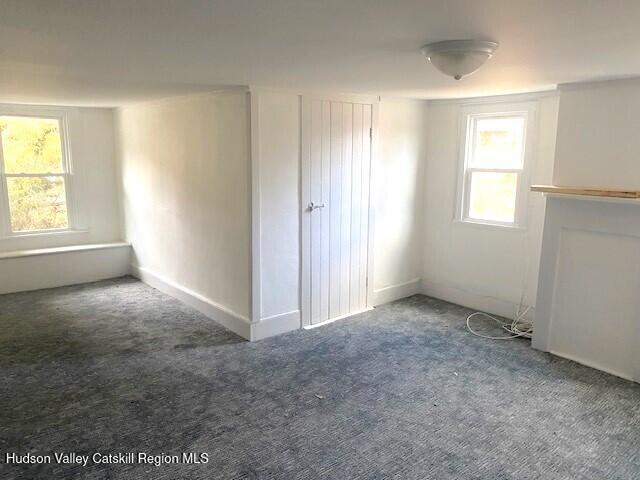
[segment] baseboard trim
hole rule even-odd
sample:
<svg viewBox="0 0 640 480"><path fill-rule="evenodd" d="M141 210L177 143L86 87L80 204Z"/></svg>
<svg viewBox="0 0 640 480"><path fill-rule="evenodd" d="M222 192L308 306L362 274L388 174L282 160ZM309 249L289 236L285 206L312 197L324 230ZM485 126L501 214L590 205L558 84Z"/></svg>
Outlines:
<svg viewBox="0 0 640 480"><path fill-rule="evenodd" d="M258 322L251 324L251 341L261 340L273 336L278 335L292 331L297 330L301 328L301 314L299 310L295 310L293 311L284 313L268 317L263 318Z"/></svg>
<svg viewBox="0 0 640 480"><path fill-rule="evenodd" d="M246 318L217 303L206 297L143 267L131 264L131 274L137 278L160 291L169 295L183 302L228 329L248 340L251 340L251 322Z"/></svg>
<svg viewBox="0 0 640 480"><path fill-rule="evenodd" d="M549 349L548 353L552 354L591 368L599 370L604 372L621 378L627 380L635 382L640 383L640 378L634 378L633 373L622 372L607 367L602 365L597 362L592 361L583 359L579 357L568 354L553 349Z"/></svg>
<svg viewBox="0 0 640 480"><path fill-rule="evenodd" d="M420 278L416 278L406 282L385 287L374 291L374 305L376 306L413 295L417 294L422 292L422 283Z"/></svg>
<svg viewBox="0 0 640 480"><path fill-rule="evenodd" d="M488 295L484 295L469 291L455 286L439 284L422 280L422 294L454 303L472 309L508 318L513 319L519 304ZM526 315L526 320L533 320L535 316L535 309L533 306Z"/></svg>

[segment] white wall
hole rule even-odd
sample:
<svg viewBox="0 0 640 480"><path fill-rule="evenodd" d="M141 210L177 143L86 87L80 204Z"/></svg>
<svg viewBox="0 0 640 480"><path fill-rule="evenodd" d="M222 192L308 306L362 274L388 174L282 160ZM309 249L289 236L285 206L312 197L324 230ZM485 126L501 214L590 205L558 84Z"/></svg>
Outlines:
<svg viewBox="0 0 640 480"><path fill-rule="evenodd" d="M119 241L121 236L114 141L114 113L112 109L100 108L73 108L69 109L68 118L70 147L74 171L74 182L77 206L79 211L80 227L85 231L51 235L38 235L0 239L0 252L4 252L73 245Z"/></svg>
<svg viewBox="0 0 640 480"><path fill-rule="evenodd" d="M427 147L427 102L423 101L383 98L380 104L377 154L374 158L374 170L373 203L376 215L375 230L374 289L376 305L413 294L421 291L423 226L424 215L422 211L423 195L423 171Z"/></svg>
<svg viewBox="0 0 640 480"><path fill-rule="evenodd" d="M300 98L298 94L266 91L251 92L254 99L252 115L258 115L259 129L256 158L259 181L260 264L260 320L286 315L296 317L299 326L299 312L300 240L299 225L300 209L299 200Z"/></svg>
<svg viewBox="0 0 640 480"><path fill-rule="evenodd" d="M546 219L537 299L538 313L532 346L640 383L640 337L637 333L639 302L640 217L636 200L589 197L556 197L552 195L546 199ZM553 185L628 189L637 190L640 185L640 139L637 112L640 107L640 79L561 85Z"/></svg>
<svg viewBox="0 0 640 480"><path fill-rule="evenodd" d="M252 120L254 148L253 160L259 187L258 217L259 239L259 327L266 332L289 330L300 326L300 202L300 97L299 93L253 89L252 94ZM376 291L376 304L418 292L420 288L421 264L421 202L420 189L421 168L425 151L426 101L383 99L380 106L378 138L380 148L374 158L376 180L372 193L372 203L376 209L376 252L374 280Z"/></svg>
<svg viewBox="0 0 640 480"><path fill-rule="evenodd" d="M432 102L429 108L429 122L427 134L427 163L424 186L425 197L424 210L425 227L424 240L424 293L470 307L513 317L523 291L525 303L531 305L535 304L542 227L544 216L544 201L541 195L528 193L528 227L523 231L454 222L459 145L459 102ZM552 177L558 102L556 96L539 99L537 145L531 177L532 183L550 183ZM510 97L502 97L501 101L508 101Z"/></svg>
<svg viewBox="0 0 640 480"><path fill-rule="evenodd" d="M214 94L199 95L128 106L118 111L117 124L122 182L122 197L127 239L132 245L136 273L151 283L182 291L241 322L249 322L249 260L250 244L248 100L245 91L231 91Z"/></svg>
<svg viewBox="0 0 640 480"><path fill-rule="evenodd" d="M638 156L640 149L640 122L638 114L640 110L640 79L631 79L581 84L572 84L561 86L556 162L553 183L562 186L576 186L630 189L635 190L640 187L640 163Z"/></svg>
<svg viewBox="0 0 640 480"><path fill-rule="evenodd" d="M130 247L119 243L122 237L119 208L114 140L114 110L104 108L81 108L71 107L66 109L70 150L73 168L73 194L78 220L78 230L59 233L0 238L0 294L12 292L69 285L125 275L129 273L129 263ZM79 249L69 248L74 246L84 246Z"/></svg>

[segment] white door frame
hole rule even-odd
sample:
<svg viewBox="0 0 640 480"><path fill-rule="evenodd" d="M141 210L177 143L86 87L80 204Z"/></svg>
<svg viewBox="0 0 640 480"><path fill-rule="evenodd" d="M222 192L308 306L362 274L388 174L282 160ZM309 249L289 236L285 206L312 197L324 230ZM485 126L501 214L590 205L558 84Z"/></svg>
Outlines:
<svg viewBox="0 0 640 480"><path fill-rule="evenodd" d="M311 327L310 294L311 241L310 236L311 217L306 210L306 206L311 202L310 188L311 112L311 104L313 100L336 102L355 103L371 105L372 123L369 187L369 210L368 227L366 309L372 309L374 304L374 265L375 199L374 190L375 184L375 166L378 150L378 118L380 97L374 96L344 95L301 95L301 103L300 194L300 229L301 233L300 254L301 261L300 274L300 293L301 321L302 327ZM328 321L333 321L344 317L337 317Z"/></svg>

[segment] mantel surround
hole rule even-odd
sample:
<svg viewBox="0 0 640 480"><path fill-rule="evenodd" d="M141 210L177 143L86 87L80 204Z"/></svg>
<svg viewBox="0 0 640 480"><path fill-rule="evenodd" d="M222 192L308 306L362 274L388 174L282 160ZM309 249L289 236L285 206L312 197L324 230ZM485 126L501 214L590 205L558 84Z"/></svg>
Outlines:
<svg viewBox="0 0 640 480"><path fill-rule="evenodd" d="M546 208L537 297L533 347L555 354L636 382L640 381L640 199L560 193L545 193Z"/></svg>

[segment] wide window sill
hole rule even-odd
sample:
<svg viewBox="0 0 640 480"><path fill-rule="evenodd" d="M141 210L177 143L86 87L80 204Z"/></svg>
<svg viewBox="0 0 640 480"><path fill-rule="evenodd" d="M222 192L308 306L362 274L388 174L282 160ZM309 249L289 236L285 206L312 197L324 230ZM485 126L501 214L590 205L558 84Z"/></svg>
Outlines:
<svg viewBox="0 0 640 480"><path fill-rule="evenodd" d="M476 221L468 219L456 219L452 222L456 225L467 226L473 228L485 229L512 232L518 232L522 233L527 231L527 227L520 225L512 225L479 221Z"/></svg>
<svg viewBox="0 0 640 480"><path fill-rule="evenodd" d="M46 255L75 252L97 250L116 248L122 248L129 247L130 244L123 242L111 242L113 243L94 244L78 245L58 247L24 250L20 250L5 252L0 252L0 260L5 259L19 258Z"/></svg>

